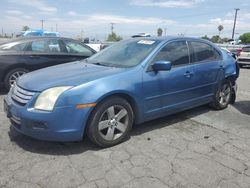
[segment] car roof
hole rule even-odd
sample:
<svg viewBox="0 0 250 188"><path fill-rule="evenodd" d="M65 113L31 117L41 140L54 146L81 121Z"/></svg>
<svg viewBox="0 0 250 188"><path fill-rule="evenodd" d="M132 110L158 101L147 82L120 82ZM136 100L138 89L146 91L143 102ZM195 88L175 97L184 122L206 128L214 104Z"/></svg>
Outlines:
<svg viewBox="0 0 250 188"><path fill-rule="evenodd" d="M9 40L2 43L0 44L4 44L14 42L26 42L34 40L45 39L62 39L71 40L75 40L73 39L64 37L52 36L33 36L31 37L22 37L14 39Z"/></svg>
<svg viewBox="0 0 250 188"><path fill-rule="evenodd" d="M160 42L158 43L163 42L167 42L173 40L192 40L196 41L195 40L204 42L210 44L211 44L213 43L207 40L202 39L202 38L195 37L191 37L175 36L164 36L162 37L141 37L131 38L131 40L139 41L140 40L152 40Z"/></svg>

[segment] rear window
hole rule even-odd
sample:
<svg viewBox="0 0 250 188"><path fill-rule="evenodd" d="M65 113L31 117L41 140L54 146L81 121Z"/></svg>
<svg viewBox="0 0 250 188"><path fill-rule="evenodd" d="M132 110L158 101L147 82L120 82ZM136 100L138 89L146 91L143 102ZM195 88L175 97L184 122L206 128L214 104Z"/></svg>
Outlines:
<svg viewBox="0 0 250 188"><path fill-rule="evenodd" d="M242 47L242 52L250 52L250 47L244 47L243 49Z"/></svg>
<svg viewBox="0 0 250 188"><path fill-rule="evenodd" d="M11 50L16 51L24 51L26 46L26 43L14 42L10 42L12 43L7 43L0 46L0 50L9 51L13 51Z"/></svg>
<svg viewBox="0 0 250 188"><path fill-rule="evenodd" d="M64 40L65 46L68 53L79 54L85 56L89 56L93 55L93 52L87 47L76 42L72 41Z"/></svg>
<svg viewBox="0 0 250 188"><path fill-rule="evenodd" d="M191 54L192 62L200 62L205 61L218 60L220 59L220 55L218 51L213 48L213 47L205 43L201 42L191 42L191 45L193 50Z"/></svg>

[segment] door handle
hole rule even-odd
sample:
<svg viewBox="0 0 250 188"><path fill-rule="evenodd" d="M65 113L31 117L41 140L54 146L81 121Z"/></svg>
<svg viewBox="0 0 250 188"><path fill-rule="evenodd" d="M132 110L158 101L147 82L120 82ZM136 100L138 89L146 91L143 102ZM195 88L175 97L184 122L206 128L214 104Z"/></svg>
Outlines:
<svg viewBox="0 0 250 188"><path fill-rule="evenodd" d="M193 72L187 71L188 72L184 73L184 76L188 78L190 78L193 74Z"/></svg>
<svg viewBox="0 0 250 188"><path fill-rule="evenodd" d="M220 65L220 70L224 70L224 66L222 65Z"/></svg>

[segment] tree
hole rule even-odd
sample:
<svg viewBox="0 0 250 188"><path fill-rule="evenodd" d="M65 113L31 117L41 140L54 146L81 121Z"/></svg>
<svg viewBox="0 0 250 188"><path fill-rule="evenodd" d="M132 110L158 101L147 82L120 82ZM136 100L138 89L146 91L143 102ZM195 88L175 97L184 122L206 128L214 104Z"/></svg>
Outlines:
<svg viewBox="0 0 250 188"><path fill-rule="evenodd" d="M210 42L210 38L206 35L202 37L202 39L209 40Z"/></svg>
<svg viewBox="0 0 250 188"><path fill-rule="evenodd" d="M249 33L245 33L240 36L239 39L240 39L242 43L250 43L250 31Z"/></svg>
<svg viewBox="0 0 250 188"><path fill-rule="evenodd" d="M118 41L122 40L122 37L117 35L115 34L117 33L112 32L112 33L108 35L107 41L115 42Z"/></svg>
<svg viewBox="0 0 250 188"><path fill-rule="evenodd" d="M230 39L226 37L221 39L222 43L226 43L229 42Z"/></svg>
<svg viewBox="0 0 250 188"><path fill-rule="evenodd" d="M158 28L157 31L157 36L160 36L158 37L162 36L163 30L160 28Z"/></svg>
<svg viewBox="0 0 250 188"><path fill-rule="evenodd" d="M22 31L26 31L30 29L28 26L23 26L23 27Z"/></svg>
<svg viewBox="0 0 250 188"><path fill-rule="evenodd" d="M220 36L218 35L214 35L216 36L212 36L211 41L214 43L219 43L220 39Z"/></svg>
<svg viewBox="0 0 250 188"><path fill-rule="evenodd" d="M219 32L219 37L221 33L221 32L224 28L224 26L222 25L220 25L217 27Z"/></svg>

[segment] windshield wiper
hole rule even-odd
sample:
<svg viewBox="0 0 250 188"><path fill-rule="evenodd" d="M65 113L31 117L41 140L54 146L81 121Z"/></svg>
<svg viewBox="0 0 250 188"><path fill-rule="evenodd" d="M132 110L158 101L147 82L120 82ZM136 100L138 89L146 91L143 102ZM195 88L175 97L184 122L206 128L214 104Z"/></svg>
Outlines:
<svg viewBox="0 0 250 188"><path fill-rule="evenodd" d="M97 63L92 63L96 65L97 65L111 67L107 64L104 64L104 62L95 62Z"/></svg>

